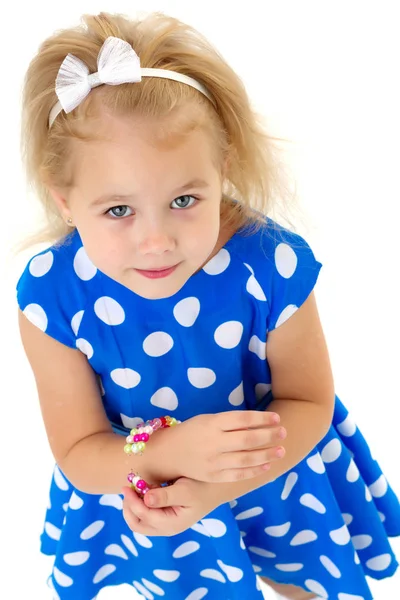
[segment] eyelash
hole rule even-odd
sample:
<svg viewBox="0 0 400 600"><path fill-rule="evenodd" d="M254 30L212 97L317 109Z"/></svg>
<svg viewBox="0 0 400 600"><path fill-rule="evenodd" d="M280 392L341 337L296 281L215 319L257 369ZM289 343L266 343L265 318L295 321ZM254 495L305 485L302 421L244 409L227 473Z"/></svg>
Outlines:
<svg viewBox="0 0 400 600"><path fill-rule="evenodd" d="M119 219L128 218L124 215L120 216L113 215L111 211L112 211L118 208L125 208L125 207L129 209L129 205L117 205L107 210L105 214L109 215L112 218L117 220ZM184 207L176 208L173 210L184 210L193 206L198 202L198 198L194 196L190 195L183 195L174 199L173 203L174 202L178 199L187 197L192 199L196 202L194 202L188 206ZM129 215L127 216L131 216L133 215Z"/></svg>

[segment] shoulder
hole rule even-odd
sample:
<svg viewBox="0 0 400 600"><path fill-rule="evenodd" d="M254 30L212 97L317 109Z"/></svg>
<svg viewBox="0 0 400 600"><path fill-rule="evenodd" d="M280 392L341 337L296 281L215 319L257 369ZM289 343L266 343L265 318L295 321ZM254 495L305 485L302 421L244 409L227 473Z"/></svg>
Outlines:
<svg viewBox="0 0 400 600"><path fill-rule="evenodd" d="M242 232L238 232L233 238L230 250L251 272L247 284L247 290L252 292L255 297L260 300L265 300L268 310L268 328L273 329L281 324L302 305L315 286L322 264L317 259L311 247L304 237L288 229L269 218L264 221L255 231L250 228Z"/></svg>
<svg viewBox="0 0 400 600"><path fill-rule="evenodd" d="M75 347L74 325L78 320L73 318L84 309L87 301L88 289L87 283L95 277L97 270L88 258L84 250L79 234L75 231L59 243L48 247L33 256L26 265L16 285L18 306L28 319L40 329L65 344Z"/></svg>

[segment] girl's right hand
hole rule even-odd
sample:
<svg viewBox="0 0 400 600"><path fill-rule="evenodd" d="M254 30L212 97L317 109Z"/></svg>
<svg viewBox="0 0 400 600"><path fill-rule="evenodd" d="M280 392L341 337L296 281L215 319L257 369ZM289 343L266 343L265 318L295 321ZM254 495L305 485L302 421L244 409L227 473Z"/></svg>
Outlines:
<svg viewBox="0 0 400 600"><path fill-rule="evenodd" d="M273 412L245 410L247 411L232 411L213 414L198 415L185 421L169 430L173 435L168 437L168 453L173 452L171 459L182 476L206 482L231 482L253 478L266 472L270 462L283 457L285 453L284 448L279 445L286 436L286 431L279 423L279 416ZM281 455L277 454L278 449L283 450Z"/></svg>

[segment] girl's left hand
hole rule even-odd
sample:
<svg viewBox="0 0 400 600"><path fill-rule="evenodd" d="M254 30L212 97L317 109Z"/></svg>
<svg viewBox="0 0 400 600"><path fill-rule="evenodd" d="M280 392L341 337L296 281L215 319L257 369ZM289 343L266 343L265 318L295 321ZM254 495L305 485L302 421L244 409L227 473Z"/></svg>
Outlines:
<svg viewBox="0 0 400 600"><path fill-rule="evenodd" d="M218 505L211 492L213 486L208 483L194 480L183 477L175 481L174 485L153 489L145 495L144 499L140 498L132 488L123 487L124 498L123 503L123 517L132 531L149 536L173 536L186 530L203 518ZM150 509L149 505L152 498L155 502Z"/></svg>

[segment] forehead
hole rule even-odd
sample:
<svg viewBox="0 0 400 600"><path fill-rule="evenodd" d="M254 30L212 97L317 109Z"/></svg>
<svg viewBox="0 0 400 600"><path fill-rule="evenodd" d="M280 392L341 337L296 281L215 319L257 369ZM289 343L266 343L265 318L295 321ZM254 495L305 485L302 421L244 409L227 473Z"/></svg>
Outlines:
<svg viewBox="0 0 400 600"><path fill-rule="evenodd" d="M131 187L133 180L136 187L152 184L160 186L168 185L177 186L182 179L213 177L218 167L218 159L214 141L205 127L189 118L183 118L179 115L175 122L171 121L129 117L117 117L106 115L96 120L96 137L88 141L72 141L72 152L74 188L95 183L99 186L110 181Z"/></svg>

